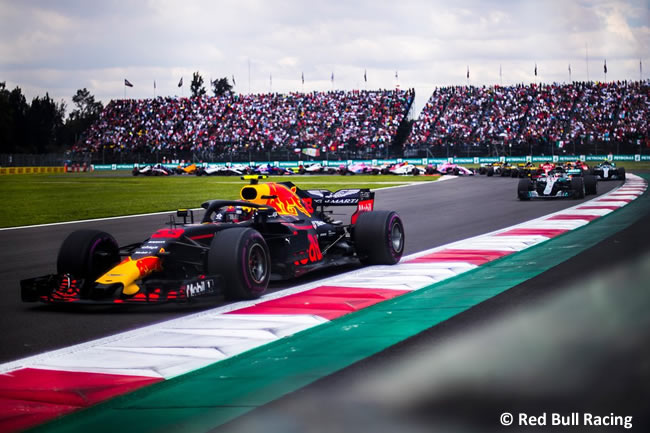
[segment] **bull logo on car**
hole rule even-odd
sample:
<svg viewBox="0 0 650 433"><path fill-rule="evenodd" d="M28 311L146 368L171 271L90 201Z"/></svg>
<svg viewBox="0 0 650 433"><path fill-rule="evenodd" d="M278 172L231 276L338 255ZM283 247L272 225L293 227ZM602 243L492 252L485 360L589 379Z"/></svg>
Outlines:
<svg viewBox="0 0 650 433"><path fill-rule="evenodd" d="M295 185L290 188L282 184L270 183L264 184L248 185L241 189L240 195L242 199L254 203L271 207L276 210L279 215L285 215L298 216L299 213L309 217L311 214L307 207L296 193Z"/></svg>

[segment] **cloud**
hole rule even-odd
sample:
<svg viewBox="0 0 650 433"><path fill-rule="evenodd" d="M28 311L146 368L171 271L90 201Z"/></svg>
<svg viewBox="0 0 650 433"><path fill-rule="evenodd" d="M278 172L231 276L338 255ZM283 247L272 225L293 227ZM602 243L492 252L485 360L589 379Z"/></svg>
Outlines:
<svg viewBox="0 0 650 433"><path fill-rule="evenodd" d="M157 80L157 95L178 95L177 81L183 75L188 85L193 71L199 71L205 79L236 76L238 92L269 92L269 74L273 74L273 91L280 92L359 88L391 88L397 84L394 74L399 69L399 84L426 93L417 97L426 99L435 85L464 84L467 64L471 69L471 83L477 85L498 83L498 65L502 64L504 84L534 81L533 66L537 61L543 81L568 80L567 64L573 64L573 79L587 80L586 54L589 50L591 79L607 57L610 79L638 79L638 60L650 58L650 14L647 0L515 1L443 0L357 1L332 0L325 2L243 0L236 2L216 2L208 0L150 0L146 1L106 0L101 2L32 0L23 2L0 0L0 80L22 87L30 97L49 92L52 97L69 99L78 88L86 87L103 101L124 96L123 78L136 84L128 96L141 98L153 96L153 80ZM363 82L363 71L368 70L368 83ZM329 79L333 70L335 74L334 87ZM304 88L299 77L305 72Z"/></svg>

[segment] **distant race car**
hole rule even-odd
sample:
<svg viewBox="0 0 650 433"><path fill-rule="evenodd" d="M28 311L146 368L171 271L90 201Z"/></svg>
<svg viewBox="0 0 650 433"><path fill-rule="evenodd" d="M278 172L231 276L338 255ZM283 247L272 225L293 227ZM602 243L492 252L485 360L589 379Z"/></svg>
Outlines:
<svg viewBox="0 0 650 433"><path fill-rule="evenodd" d="M539 167L542 172L542 173L546 174L552 170L556 168L556 164L553 163L549 161L545 161L547 162L542 163Z"/></svg>
<svg viewBox="0 0 650 433"><path fill-rule="evenodd" d="M547 173L531 178L523 178L519 180L517 191L517 197L521 200L529 200L533 198L571 198L580 199L585 197L585 195L597 194L597 181L595 177L591 175L579 176L570 175L563 167L557 167Z"/></svg>
<svg viewBox="0 0 650 433"><path fill-rule="evenodd" d="M334 167L326 166L320 163L307 163L298 167L298 174L333 174L337 173L338 169Z"/></svg>
<svg viewBox="0 0 650 433"><path fill-rule="evenodd" d="M339 166L339 174L345 175L348 174L354 175L355 174L379 174L380 168L369 165L362 162L358 162L360 163L355 163L347 165L346 164Z"/></svg>
<svg viewBox="0 0 650 433"><path fill-rule="evenodd" d="M511 172L511 177L516 178L531 177L536 175L540 173L540 168L531 162L525 163L520 163L514 166Z"/></svg>
<svg viewBox="0 0 650 433"><path fill-rule="evenodd" d="M405 248L405 233L402 221L396 212L385 210L374 211L374 193L367 189L346 189L333 192L326 190L301 190L290 182L274 183L257 183L262 176L249 175L250 184L241 187L240 200L213 200L203 203L204 215L196 224L192 211L178 211L176 219L172 217L168 227L160 229L141 242L120 247L110 234L96 230L80 230L70 233L60 247L57 259L57 273L20 281L22 301L68 304L151 304L167 302L185 302L197 297L223 295L228 299L255 299L264 293L271 278L278 279L292 278L317 269L345 264L392 265L400 260ZM336 206L356 206L349 225L333 220L330 209Z"/></svg>
<svg viewBox="0 0 650 433"><path fill-rule="evenodd" d="M439 173L444 174L452 174L458 176L470 176L475 174L474 171L462 166L448 162L438 165L436 169Z"/></svg>
<svg viewBox="0 0 650 433"><path fill-rule="evenodd" d="M135 176L143 175L144 176L168 176L174 174L174 171L163 166L163 165L159 163L152 165L147 165L135 167L132 171L132 175Z"/></svg>
<svg viewBox="0 0 650 433"><path fill-rule="evenodd" d="M506 176L510 177L513 167L510 163L506 162L492 162L494 163L482 164L478 170L479 174L484 174L489 177L496 176Z"/></svg>
<svg viewBox="0 0 650 433"><path fill-rule="evenodd" d="M196 174L196 171L198 168L196 164L192 163L193 164L188 164L186 165L180 164L176 167L174 169L175 174Z"/></svg>
<svg viewBox="0 0 650 433"><path fill-rule="evenodd" d="M600 180L625 180L626 176L625 167L617 167L615 163L610 161L606 160L590 169L590 174L594 175Z"/></svg>
<svg viewBox="0 0 650 433"><path fill-rule="evenodd" d="M270 165L271 164L263 165L251 168L251 174L257 174L270 176L271 175L291 175L295 173L288 168Z"/></svg>
<svg viewBox="0 0 650 433"><path fill-rule="evenodd" d="M419 175L421 171L417 167L407 162L403 162L401 163L397 163L388 165L381 169L381 174L406 175Z"/></svg>
<svg viewBox="0 0 650 433"><path fill-rule="evenodd" d="M240 176L244 175L249 174L252 170L250 166L243 164L234 164L230 166L218 165L209 165L206 167L199 167L196 171L197 176Z"/></svg>
<svg viewBox="0 0 650 433"><path fill-rule="evenodd" d="M569 161L564 163L564 168L568 170L579 170L583 172L583 174L588 174L590 169L588 165L584 162L580 160L575 160L577 161Z"/></svg>

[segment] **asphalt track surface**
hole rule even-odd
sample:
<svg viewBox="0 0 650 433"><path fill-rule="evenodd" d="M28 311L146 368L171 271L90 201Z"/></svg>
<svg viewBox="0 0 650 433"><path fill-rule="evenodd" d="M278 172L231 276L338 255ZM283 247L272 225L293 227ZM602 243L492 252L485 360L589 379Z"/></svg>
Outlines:
<svg viewBox="0 0 650 433"><path fill-rule="evenodd" d="M59 246L70 231L85 228L99 229L111 233L121 245L142 241L151 233L164 225L168 218L165 214L129 218L6 230L0 231L0 302L0 321L3 331L0 335L0 362L6 362L171 319L224 304L219 298L201 303L151 306L97 306L74 308L22 303L20 299L19 280L55 272L56 257ZM406 254L412 253L492 231L522 222L572 206L594 197L590 196L583 200L545 200L522 202L516 199L516 179L478 176L383 190L376 193L376 208L396 210L402 217L406 231ZM275 291L338 272L334 270L316 273L290 282L274 283L269 290ZM599 183L599 195L620 185L619 181Z"/></svg>

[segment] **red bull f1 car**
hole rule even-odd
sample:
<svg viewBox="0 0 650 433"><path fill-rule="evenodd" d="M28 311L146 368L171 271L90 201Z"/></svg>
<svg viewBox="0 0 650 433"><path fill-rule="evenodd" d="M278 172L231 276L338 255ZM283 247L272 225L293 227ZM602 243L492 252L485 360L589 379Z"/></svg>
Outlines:
<svg viewBox="0 0 650 433"><path fill-rule="evenodd" d="M213 200L203 203L204 212L200 221L194 222L194 214L187 210L179 210L166 227L157 231L141 242L120 247L110 234L96 230L81 230L73 232L64 240L58 253L56 274L21 280L21 295L24 302L67 303L149 304L165 302L185 302L197 297L223 294L228 299L255 299L264 293L271 279L287 279L324 267L349 264L390 265L398 262L404 250L405 240L403 223L395 211L374 211L374 193L367 189L321 190L302 190L290 182L274 183L259 183L259 174L242 177L251 181L240 190L240 200ZM348 224L333 220L331 207L350 206L356 207Z"/></svg>

